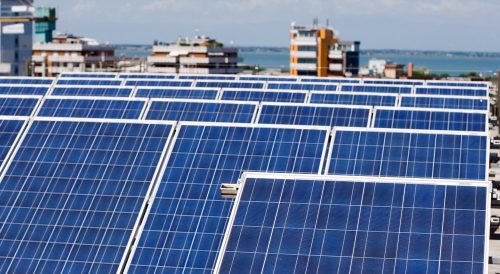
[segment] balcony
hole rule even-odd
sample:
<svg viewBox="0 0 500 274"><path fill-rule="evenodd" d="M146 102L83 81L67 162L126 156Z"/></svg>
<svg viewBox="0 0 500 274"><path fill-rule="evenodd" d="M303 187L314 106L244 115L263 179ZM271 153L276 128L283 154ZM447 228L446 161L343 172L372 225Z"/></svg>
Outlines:
<svg viewBox="0 0 500 274"><path fill-rule="evenodd" d="M301 71L316 71L317 67L317 65L316 64L302 63L291 63L290 66L290 68L295 69Z"/></svg>
<svg viewBox="0 0 500 274"><path fill-rule="evenodd" d="M315 37L299 37L291 41L292 46L293 45L302 46L316 46L317 44L317 38Z"/></svg>
<svg viewBox="0 0 500 274"><path fill-rule="evenodd" d="M176 57L164 56L148 56L147 58L147 62L151 64L159 63L160 64L173 64L177 63L177 59Z"/></svg>
<svg viewBox="0 0 500 274"><path fill-rule="evenodd" d="M181 57L180 59L180 63L183 64L218 64L216 63L223 64L227 64L232 63L234 64L238 62L240 58L231 57L233 58L221 57Z"/></svg>
<svg viewBox="0 0 500 274"><path fill-rule="evenodd" d="M329 68L330 71L339 72L343 71L343 65L341 64L331 64L330 63Z"/></svg>
<svg viewBox="0 0 500 274"><path fill-rule="evenodd" d="M177 73L177 69L173 67L158 67L150 66L147 68L147 72L150 73L166 73L173 74Z"/></svg>
<svg viewBox="0 0 500 274"><path fill-rule="evenodd" d="M343 59L343 55L342 51L338 51L332 50L330 51L329 52L329 58L332 59L342 60Z"/></svg>
<svg viewBox="0 0 500 274"><path fill-rule="evenodd" d="M317 58L317 53L314 51L291 51L290 55L299 58Z"/></svg>

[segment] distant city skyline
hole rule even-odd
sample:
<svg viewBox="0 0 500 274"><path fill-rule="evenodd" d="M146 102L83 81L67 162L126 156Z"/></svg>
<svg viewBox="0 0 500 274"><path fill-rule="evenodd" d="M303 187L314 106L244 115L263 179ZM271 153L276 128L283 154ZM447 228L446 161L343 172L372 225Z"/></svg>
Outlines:
<svg viewBox="0 0 500 274"><path fill-rule="evenodd" d="M310 25L316 16L323 25L328 18L331 25L338 31L342 40L361 40L363 49L399 49L500 52L500 36L497 29L500 24L500 0L423 0L419 1L401 0L246 0L217 0L213 1L191 0L110 0L103 1L87 0L69 0L61 1L35 0L35 6L56 6L59 19L57 28L58 32L66 32L95 38L101 42L139 44L151 44L154 40L167 41L174 41L181 36L209 35L227 44L233 43L240 46L288 46L290 22L295 22L300 25Z"/></svg>

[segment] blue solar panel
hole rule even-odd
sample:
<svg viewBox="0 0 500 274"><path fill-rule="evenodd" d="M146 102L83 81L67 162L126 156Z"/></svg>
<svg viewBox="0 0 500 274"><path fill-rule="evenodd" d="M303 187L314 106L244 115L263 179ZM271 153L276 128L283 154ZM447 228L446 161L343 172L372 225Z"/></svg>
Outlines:
<svg viewBox="0 0 500 274"><path fill-rule="evenodd" d="M0 96L0 115L7 116L32 116L34 111L42 97L24 96Z"/></svg>
<svg viewBox="0 0 500 274"><path fill-rule="evenodd" d="M415 80L400 80L380 79L364 79L363 82L363 84L375 84L394 85L405 85L420 86L424 85L425 82L422 80L423 81Z"/></svg>
<svg viewBox="0 0 500 274"><path fill-rule="evenodd" d="M337 84L317 83L277 83L271 82L273 83L269 83L267 88L273 90L271 89L278 90L293 90L314 91L337 91L338 86Z"/></svg>
<svg viewBox="0 0 500 274"><path fill-rule="evenodd" d="M304 103L306 100L307 92L303 91L285 91L263 90L243 90L245 89L238 90L234 90L224 89L222 93L221 99L224 100L252 101L265 102L287 102Z"/></svg>
<svg viewBox="0 0 500 274"><path fill-rule="evenodd" d="M77 86L71 86L67 87L57 86L53 89L51 95L74 96L92 96L115 97L130 97L132 92L132 88L128 87L105 87Z"/></svg>
<svg viewBox="0 0 500 274"><path fill-rule="evenodd" d="M477 131L486 132L488 128L488 114L484 112L444 111L439 111L416 109L382 109L376 109L374 120L374 128L390 128L413 129L443 130L454 131Z"/></svg>
<svg viewBox="0 0 500 274"><path fill-rule="evenodd" d="M424 183L391 179L384 181L375 181L371 178L363 179L349 179L333 177L316 177L250 174L244 181L244 185L237 200L232 216L233 221L227 234L217 273L405 273L410 274L433 273L467 273L482 274L486 271L487 236L486 232L488 188L485 184L467 185L429 181Z"/></svg>
<svg viewBox="0 0 500 274"><path fill-rule="evenodd" d="M9 95L38 95L43 96L47 94L50 88L50 86L35 85L23 85L25 84L17 85L1 85L0 83L0 94Z"/></svg>
<svg viewBox="0 0 500 274"><path fill-rule="evenodd" d="M393 129L342 129L336 128L334 140L331 144L331 153L327 174L372 176L441 179L466 180L486 180L488 138L486 134L458 133L433 133L429 131L401 130L397 131Z"/></svg>
<svg viewBox="0 0 500 274"><path fill-rule="evenodd" d="M193 124L180 127L162 179L148 215L130 266L130 273L159 272L183 272L212 273L216 258L233 203L232 199L225 199L220 194L221 184L236 182L244 170L308 173L317 174L321 168L323 151L329 134L327 129L314 129L304 126L300 129L280 126L255 126L242 124L234 126L227 125L199 125Z"/></svg>
<svg viewBox="0 0 500 274"><path fill-rule="evenodd" d="M181 79L201 80L236 80L236 76L234 75L179 75L178 78Z"/></svg>
<svg viewBox="0 0 500 274"><path fill-rule="evenodd" d="M298 80L298 78L294 77L288 77L270 76L240 76L239 79L241 81L256 81L273 82L277 81L282 82L297 82Z"/></svg>
<svg viewBox="0 0 500 274"><path fill-rule="evenodd" d="M460 97L452 96L426 96L418 95L420 96L403 95L401 98L401 107L415 107L428 108L451 109L476 110L489 110L489 100L486 98Z"/></svg>
<svg viewBox="0 0 500 274"><path fill-rule="evenodd" d="M6 159L9 153L13 148L13 146L19 137L21 132L24 128L26 120L19 118L15 118L4 118L0 119L0 141L1 139L0 146L0 171L3 171L3 168L6 163ZM0 225L4 222L3 216L0 221ZM3 196L0 196L0 204L3 199Z"/></svg>
<svg viewBox="0 0 500 274"><path fill-rule="evenodd" d="M263 82L255 81L197 81L196 83L196 87L207 88L232 88L253 89L260 89L264 88L264 84Z"/></svg>
<svg viewBox="0 0 500 274"><path fill-rule="evenodd" d="M226 101L174 100L163 100L159 101L153 100L147 112L145 119L150 120L192 121L213 122L244 123L253 123L259 103L230 102Z"/></svg>
<svg viewBox="0 0 500 274"><path fill-rule="evenodd" d="M93 86L119 86L122 84L122 80L118 79L112 80L114 79L84 78L78 78L74 79L70 78L61 78L57 80L56 85L60 86L63 85L69 85L73 86L78 85L84 86L82 85Z"/></svg>
<svg viewBox="0 0 500 274"><path fill-rule="evenodd" d="M125 82L125 86L129 86L148 87L190 87L194 84L192 80L186 80L182 81L176 80L165 80L161 79L163 80L128 80Z"/></svg>
<svg viewBox="0 0 500 274"><path fill-rule="evenodd" d="M111 73L61 73L60 76L60 78L98 78L109 79L113 79L117 77L117 74Z"/></svg>
<svg viewBox="0 0 500 274"><path fill-rule="evenodd" d="M64 117L87 118L98 118L121 119L140 119L146 104L146 100L135 99L117 100L119 99L89 98L75 98L67 97L63 98L59 97L50 97L45 99L37 115L41 117Z"/></svg>
<svg viewBox="0 0 500 274"><path fill-rule="evenodd" d="M356 92L367 92L388 93L394 93L398 94L400 93L407 94L411 94L412 92L412 88L411 86L407 86L385 85L364 85L366 84L360 85L345 85L345 84L341 86L341 91Z"/></svg>
<svg viewBox="0 0 500 274"><path fill-rule="evenodd" d="M32 77L0 77L0 84L10 84L31 85L51 85L53 84L54 78L50 78Z"/></svg>
<svg viewBox="0 0 500 274"><path fill-rule="evenodd" d="M119 78L124 79L175 79L176 75L170 74L152 74L140 73L136 74L132 73L124 73L126 74L121 74L120 73Z"/></svg>
<svg viewBox="0 0 500 274"><path fill-rule="evenodd" d="M416 90L416 94L422 94L441 95L464 96L473 96L484 97L488 96L488 90L485 88L469 88L451 87L453 88L447 87L417 87Z"/></svg>
<svg viewBox="0 0 500 274"><path fill-rule="evenodd" d="M190 99L204 99L213 100L217 99L219 91L218 89L191 88L190 88L137 88L135 97L154 98L167 98Z"/></svg>
<svg viewBox="0 0 500 274"><path fill-rule="evenodd" d="M265 124L279 124L302 125L314 125L336 127L334 126L355 127L367 127L369 124L371 111L371 107L353 107L333 105L285 104L275 103L277 104L263 103L258 118L258 123Z"/></svg>
<svg viewBox="0 0 500 274"><path fill-rule="evenodd" d="M486 82L477 82L457 81L427 81L427 86L439 86L458 87L479 87L488 88L488 83Z"/></svg>
<svg viewBox="0 0 500 274"><path fill-rule="evenodd" d="M369 94L340 92L336 93L326 92L312 92L310 101L311 103L328 104L358 105L373 106L396 106L397 100L398 99L397 95L381 94Z"/></svg>
<svg viewBox="0 0 500 274"><path fill-rule="evenodd" d="M5 273L61 273L65 272L106 273L117 272L141 213L145 207L146 194L150 191L173 129L173 123L151 124L143 122L110 123L99 121L67 120L58 121L36 120L32 123L26 135L4 174L0 188L0 211L2 218L0 225L0 272Z"/></svg>
<svg viewBox="0 0 500 274"><path fill-rule="evenodd" d="M359 84L361 80L357 79L337 78L301 78L301 82L323 83L342 83Z"/></svg>

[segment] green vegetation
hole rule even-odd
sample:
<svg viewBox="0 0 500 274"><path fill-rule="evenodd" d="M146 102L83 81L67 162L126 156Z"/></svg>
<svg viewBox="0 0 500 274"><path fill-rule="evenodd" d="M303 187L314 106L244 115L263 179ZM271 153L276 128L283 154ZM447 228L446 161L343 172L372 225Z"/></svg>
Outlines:
<svg viewBox="0 0 500 274"><path fill-rule="evenodd" d="M461 74L458 76L466 78L469 77L477 77L479 76L477 72L470 72L465 74Z"/></svg>

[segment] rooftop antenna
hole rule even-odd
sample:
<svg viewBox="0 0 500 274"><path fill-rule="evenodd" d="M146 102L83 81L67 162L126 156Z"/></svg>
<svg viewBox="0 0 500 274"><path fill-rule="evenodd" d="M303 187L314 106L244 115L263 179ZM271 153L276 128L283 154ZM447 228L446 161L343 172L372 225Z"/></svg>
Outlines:
<svg viewBox="0 0 500 274"><path fill-rule="evenodd" d="M318 19L316 16L313 20L313 27L316 28L318 27Z"/></svg>
<svg viewBox="0 0 500 274"><path fill-rule="evenodd" d="M326 22L326 26L329 27L329 19L327 17Z"/></svg>

